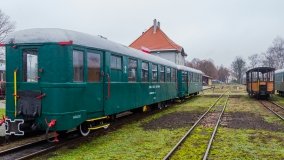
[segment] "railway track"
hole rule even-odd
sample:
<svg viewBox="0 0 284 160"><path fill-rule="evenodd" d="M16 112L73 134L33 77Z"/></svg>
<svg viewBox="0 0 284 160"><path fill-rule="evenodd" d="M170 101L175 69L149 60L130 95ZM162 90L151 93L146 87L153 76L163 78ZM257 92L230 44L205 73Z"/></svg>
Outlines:
<svg viewBox="0 0 284 160"><path fill-rule="evenodd" d="M278 117L283 120L284 120L284 107L283 107L276 103L271 101L267 101L261 100L260 103L266 108L276 115Z"/></svg>
<svg viewBox="0 0 284 160"><path fill-rule="evenodd" d="M43 151L48 151L51 147L55 147L51 144L46 142L46 140L42 140L34 142L33 142L26 144L18 146L1 151L0 154L1 159L5 160L16 159L18 160L30 158L41 153L43 153Z"/></svg>
<svg viewBox="0 0 284 160"><path fill-rule="evenodd" d="M198 125L212 110L217 111L219 110L220 113L217 121L215 125L214 130L211 135L209 142L208 140L207 148L203 156L203 160L206 160L208 156L209 155L213 140L217 132L218 127L220 123L223 112L224 113L229 97L229 93L228 95L223 106L221 106L221 110L220 111L220 106L215 105L220 101L220 99L224 97L224 95L228 92L226 92L224 93L218 97L218 98L214 103L213 105L209 107L207 111L196 121L193 125L185 134L179 141L172 149L163 159L164 160L168 160L172 157L174 156L175 152L181 149L182 149L182 145L185 140L189 138L191 134Z"/></svg>
<svg viewBox="0 0 284 160"><path fill-rule="evenodd" d="M3 160L12 160L10 159L17 160L30 159L30 158L43 154L60 147L65 145L66 143L70 143L70 141L72 141L76 140L79 136L73 133L69 133L67 137L63 139L58 143L50 143L45 140L47 139L44 139L29 143L21 145L11 148L1 151L0 152L0 159Z"/></svg>
<svg viewBox="0 0 284 160"><path fill-rule="evenodd" d="M112 131L116 130L123 125L128 123L130 121L128 120L133 121L137 120L142 119L149 116L150 115L155 114L160 112L157 108L155 111L149 112L145 114L138 114L136 113L120 117L121 116L117 117L117 121L114 121L110 127L106 130L102 130L95 132L91 133L88 137L72 136L69 138L60 139L60 143L48 143L45 139L39 140L35 142L32 142L14 147L0 151L0 160L9 160L13 159L17 160L28 159L42 155L47 154L47 153L55 150L63 146L74 146L77 144L89 141L89 138L94 137L100 136Z"/></svg>

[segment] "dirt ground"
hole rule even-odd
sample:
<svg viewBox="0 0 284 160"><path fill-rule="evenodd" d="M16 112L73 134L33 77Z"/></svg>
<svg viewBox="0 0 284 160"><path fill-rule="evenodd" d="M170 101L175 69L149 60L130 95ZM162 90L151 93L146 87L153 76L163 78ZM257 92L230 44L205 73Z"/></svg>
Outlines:
<svg viewBox="0 0 284 160"><path fill-rule="evenodd" d="M284 126L272 123L269 123L264 120L265 119L253 113L243 112L230 112L228 113L224 113L221 123L222 126L230 128L241 129L251 129L258 130L258 129L270 131L279 131L284 132Z"/></svg>
<svg viewBox="0 0 284 160"><path fill-rule="evenodd" d="M202 114L203 113L195 112L174 112L176 113L171 113L163 116L157 119L151 121L142 125L142 126L145 130L149 130L166 129L174 129L184 127L188 127L192 125Z"/></svg>
<svg viewBox="0 0 284 160"><path fill-rule="evenodd" d="M231 112L227 113L225 112L222 118L221 122L221 126L230 128L239 129L249 129L258 130L277 131L284 132L284 126L282 125L275 124L266 122L263 118L257 115L252 113L242 112ZM202 114L203 113L193 112L177 112L169 114L168 114L159 118L149 122L150 123L143 124L143 128L146 130L169 129L173 129L183 127L188 127L192 125ZM214 127L220 113L218 112L213 112L208 114L201 122L202 125L208 127Z"/></svg>

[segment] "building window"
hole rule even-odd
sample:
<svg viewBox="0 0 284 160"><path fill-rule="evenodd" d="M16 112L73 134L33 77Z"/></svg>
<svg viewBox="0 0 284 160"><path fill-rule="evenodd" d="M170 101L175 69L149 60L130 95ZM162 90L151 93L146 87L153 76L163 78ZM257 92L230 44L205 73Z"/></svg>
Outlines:
<svg viewBox="0 0 284 160"><path fill-rule="evenodd" d="M83 79L84 72L83 57L83 53L82 51L74 50L73 53L73 75L74 73L73 77L73 81L78 82L82 82L84 78Z"/></svg>
<svg viewBox="0 0 284 160"><path fill-rule="evenodd" d="M157 66L158 65L152 64L152 82L157 82L158 78L157 73L158 73Z"/></svg>
<svg viewBox="0 0 284 160"><path fill-rule="evenodd" d="M23 51L23 80L26 82L38 82L38 50L36 49L26 49L24 50Z"/></svg>
<svg viewBox="0 0 284 160"><path fill-rule="evenodd" d="M142 62L142 77L141 75L142 79L142 82L148 82L149 81L148 76L148 72L149 64L146 62Z"/></svg>
<svg viewBox="0 0 284 160"><path fill-rule="evenodd" d="M110 61L111 65L111 69L117 69L121 70L122 68L122 58L119 56L117 56L111 55L111 63Z"/></svg>
<svg viewBox="0 0 284 160"><path fill-rule="evenodd" d="M87 57L88 71L88 82L96 82L100 81L100 54L94 53L87 53Z"/></svg>
<svg viewBox="0 0 284 160"><path fill-rule="evenodd" d="M165 67L163 66L161 66L160 71L160 82L165 82Z"/></svg>
<svg viewBox="0 0 284 160"><path fill-rule="evenodd" d="M135 82L136 80L137 75L136 77L137 69L137 60L129 59L128 64L128 81L133 82Z"/></svg>
<svg viewBox="0 0 284 160"><path fill-rule="evenodd" d="M170 82L171 78L171 69L170 68L166 68L166 82Z"/></svg>
<svg viewBox="0 0 284 160"><path fill-rule="evenodd" d="M176 69L172 69L172 75L171 80L172 82L176 82Z"/></svg>

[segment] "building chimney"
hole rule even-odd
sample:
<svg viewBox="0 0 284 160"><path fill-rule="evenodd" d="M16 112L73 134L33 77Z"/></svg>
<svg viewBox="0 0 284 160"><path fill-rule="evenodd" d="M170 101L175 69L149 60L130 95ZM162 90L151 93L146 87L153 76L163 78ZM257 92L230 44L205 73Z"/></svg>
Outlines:
<svg viewBox="0 0 284 160"><path fill-rule="evenodd" d="M153 21L153 25L154 29L153 33L156 33L157 27L157 20L155 18Z"/></svg>

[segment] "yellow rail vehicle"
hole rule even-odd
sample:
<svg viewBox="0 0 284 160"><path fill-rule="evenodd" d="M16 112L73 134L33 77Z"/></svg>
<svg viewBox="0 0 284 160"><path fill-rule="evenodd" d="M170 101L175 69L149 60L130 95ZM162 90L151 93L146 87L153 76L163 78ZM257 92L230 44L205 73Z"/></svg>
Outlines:
<svg viewBox="0 0 284 160"><path fill-rule="evenodd" d="M250 96L256 96L257 98L264 97L268 97L271 95L269 94L274 94L275 89L274 80L275 79L274 74L275 69L270 67L259 67L248 70L246 73L246 79L247 91Z"/></svg>

